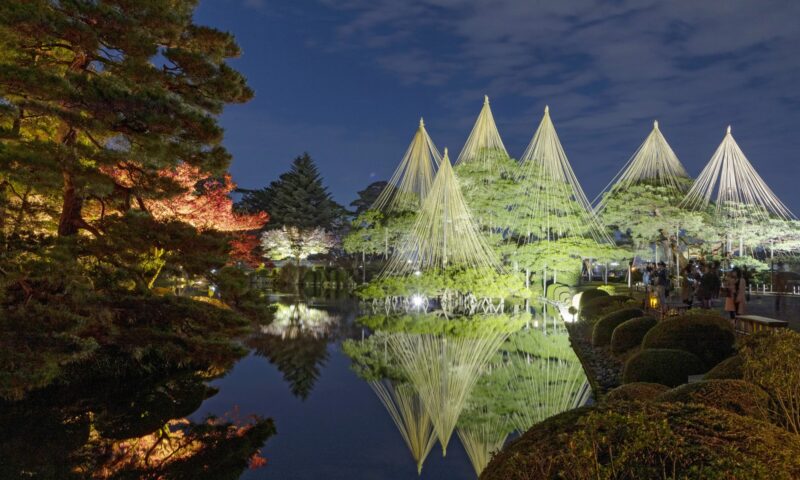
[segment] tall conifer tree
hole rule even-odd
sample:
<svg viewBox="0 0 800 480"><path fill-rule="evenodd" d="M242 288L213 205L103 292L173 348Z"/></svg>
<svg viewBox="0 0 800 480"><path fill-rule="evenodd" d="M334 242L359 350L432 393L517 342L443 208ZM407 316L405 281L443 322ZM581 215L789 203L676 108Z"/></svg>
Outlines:
<svg viewBox="0 0 800 480"><path fill-rule="evenodd" d="M343 207L334 201L324 185L316 166L308 154L304 153L293 161L291 169L263 189L246 191L239 206L248 212L268 211L272 219L266 228L279 228L285 226L297 227L304 230L319 227L329 230L338 228L347 212Z"/></svg>

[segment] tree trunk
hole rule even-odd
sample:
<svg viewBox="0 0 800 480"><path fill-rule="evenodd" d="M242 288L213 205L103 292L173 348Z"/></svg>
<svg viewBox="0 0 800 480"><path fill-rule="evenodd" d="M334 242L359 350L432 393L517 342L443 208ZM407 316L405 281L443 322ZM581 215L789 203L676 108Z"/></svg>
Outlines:
<svg viewBox="0 0 800 480"><path fill-rule="evenodd" d="M83 199L76 190L74 174L70 169L72 161L64 159L62 163L62 175L64 180L63 191L63 200L58 229L58 235L63 237L77 234L80 228L85 225L81 215ZM59 135L58 142L67 147L74 145L78 132L63 119L58 129ZM89 58L84 52L78 51L69 67L69 72L78 72L85 71L89 63ZM66 104L62 102L63 107L68 108Z"/></svg>
<svg viewBox="0 0 800 480"><path fill-rule="evenodd" d="M64 182L63 191L63 200L60 218L58 228L58 236L70 236L77 234L82 221L81 212L83 204L83 200L77 193L75 188L73 175L69 172L65 170L63 173Z"/></svg>

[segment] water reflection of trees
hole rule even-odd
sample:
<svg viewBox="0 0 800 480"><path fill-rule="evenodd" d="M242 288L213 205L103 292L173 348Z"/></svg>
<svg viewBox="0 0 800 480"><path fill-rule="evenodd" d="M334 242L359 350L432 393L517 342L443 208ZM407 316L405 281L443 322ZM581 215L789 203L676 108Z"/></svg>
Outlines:
<svg viewBox="0 0 800 480"><path fill-rule="evenodd" d="M424 462L436 442L436 436L430 416L427 412L419 395L411 385L403 384L395 386L393 382L388 381L372 381L368 382L390 415L416 463L418 473L421 473Z"/></svg>
<svg viewBox="0 0 800 480"><path fill-rule="evenodd" d="M293 394L302 399L306 399L310 394L329 356L327 346L333 339L333 334L339 323L340 317L323 309L313 308L304 303L299 302L288 305L276 304L276 310L270 323L261 327L260 332L247 340L247 345L254 350L256 354L265 357L282 373L284 380L288 383Z"/></svg>
<svg viewBox="0 0 800 480"><path fill-rule="evenodd" d="M169 373L163 373L134 378L128 377L102 383L102 389L92 385L64 384L33 392L25 400L0 403L0 478L41 478L64 479L97 478L119 479L162 478L237 478L249 464L260 465L264 459L254 454L274 431L273 422L252 418L245 421L229 418L213 419L197 422L189 421L186 417L196 410L204 400L216 392L205 384L207 378L195 370Z"/></svg>
<svg viewBox="0 0 800 480"><path fill-rule="evenodd" d="M580 364L571 349L563 323L531 321L523 316L488 316L448 320L431 315L393 317L375 316L359 319L360 323L370 328L374 333L360 341L345 341L344 351L353 361L353 369L361 377L368 381L395 423L420 471L436 435L444 451L455 429L477 475L481 473L495 451L499 450L513 431L524 432L535 423L581 403L585 380Z"/></svg>

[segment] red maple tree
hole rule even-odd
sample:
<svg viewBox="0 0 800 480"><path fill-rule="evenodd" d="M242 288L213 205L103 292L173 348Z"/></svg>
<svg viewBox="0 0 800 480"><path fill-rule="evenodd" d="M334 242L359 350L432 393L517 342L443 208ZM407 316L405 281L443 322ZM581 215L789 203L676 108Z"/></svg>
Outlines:
<svg viewBox="0 0 800 480"><path fill-rule="evenodd" d="M182 193L166 199L144 199L145 207L153 217L159 220L177 220L190 224L201 231L212 230L223 232L240 232L260 229L270 219L266 211L253 214L244 214L235 212L230 194L236 187L227 173L222 179L210 178L196 167L186 164L182 164L175 168L162 171L158 174L182 187Z"/></svg>

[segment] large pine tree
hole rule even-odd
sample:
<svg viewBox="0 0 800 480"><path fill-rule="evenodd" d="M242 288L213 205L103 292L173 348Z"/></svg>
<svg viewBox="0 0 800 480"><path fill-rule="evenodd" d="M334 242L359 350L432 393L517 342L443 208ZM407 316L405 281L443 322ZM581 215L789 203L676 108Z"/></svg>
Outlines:
<svg viewBox="0 0 800 480"><path fill-rule="evenodd" d="M0 191L1 216L17 214L32 206L23 196L45 203L39 212L51 217L51 228L61 236L72 236L84 229L97 237L104 235L103 221L111 213L145 208L146 197L164 197L181 188L163 181L156 172L185 163L212 174L222 174L229 161L229 154L221 147L222 131L215 118L225 104L244 102L253 96L243 77L225 63L240 52L231 34L192 23L196 0L5 0L0 3ZM129 182L119 183L120 171Z"/></svg>
<svg viewBox="0 0 800 480"><path fill-rule="evenodd" d="M316 166L309 154L305 153L293 160L291 169L263 189L246 191L239 205L244 210L253 212L268 211L271 219L266 228L279 228L285 226L297 227L304 230L319 227L329 230L334 230L340 227L347 212L343 207L334 201L324 185Z"/></svg>

